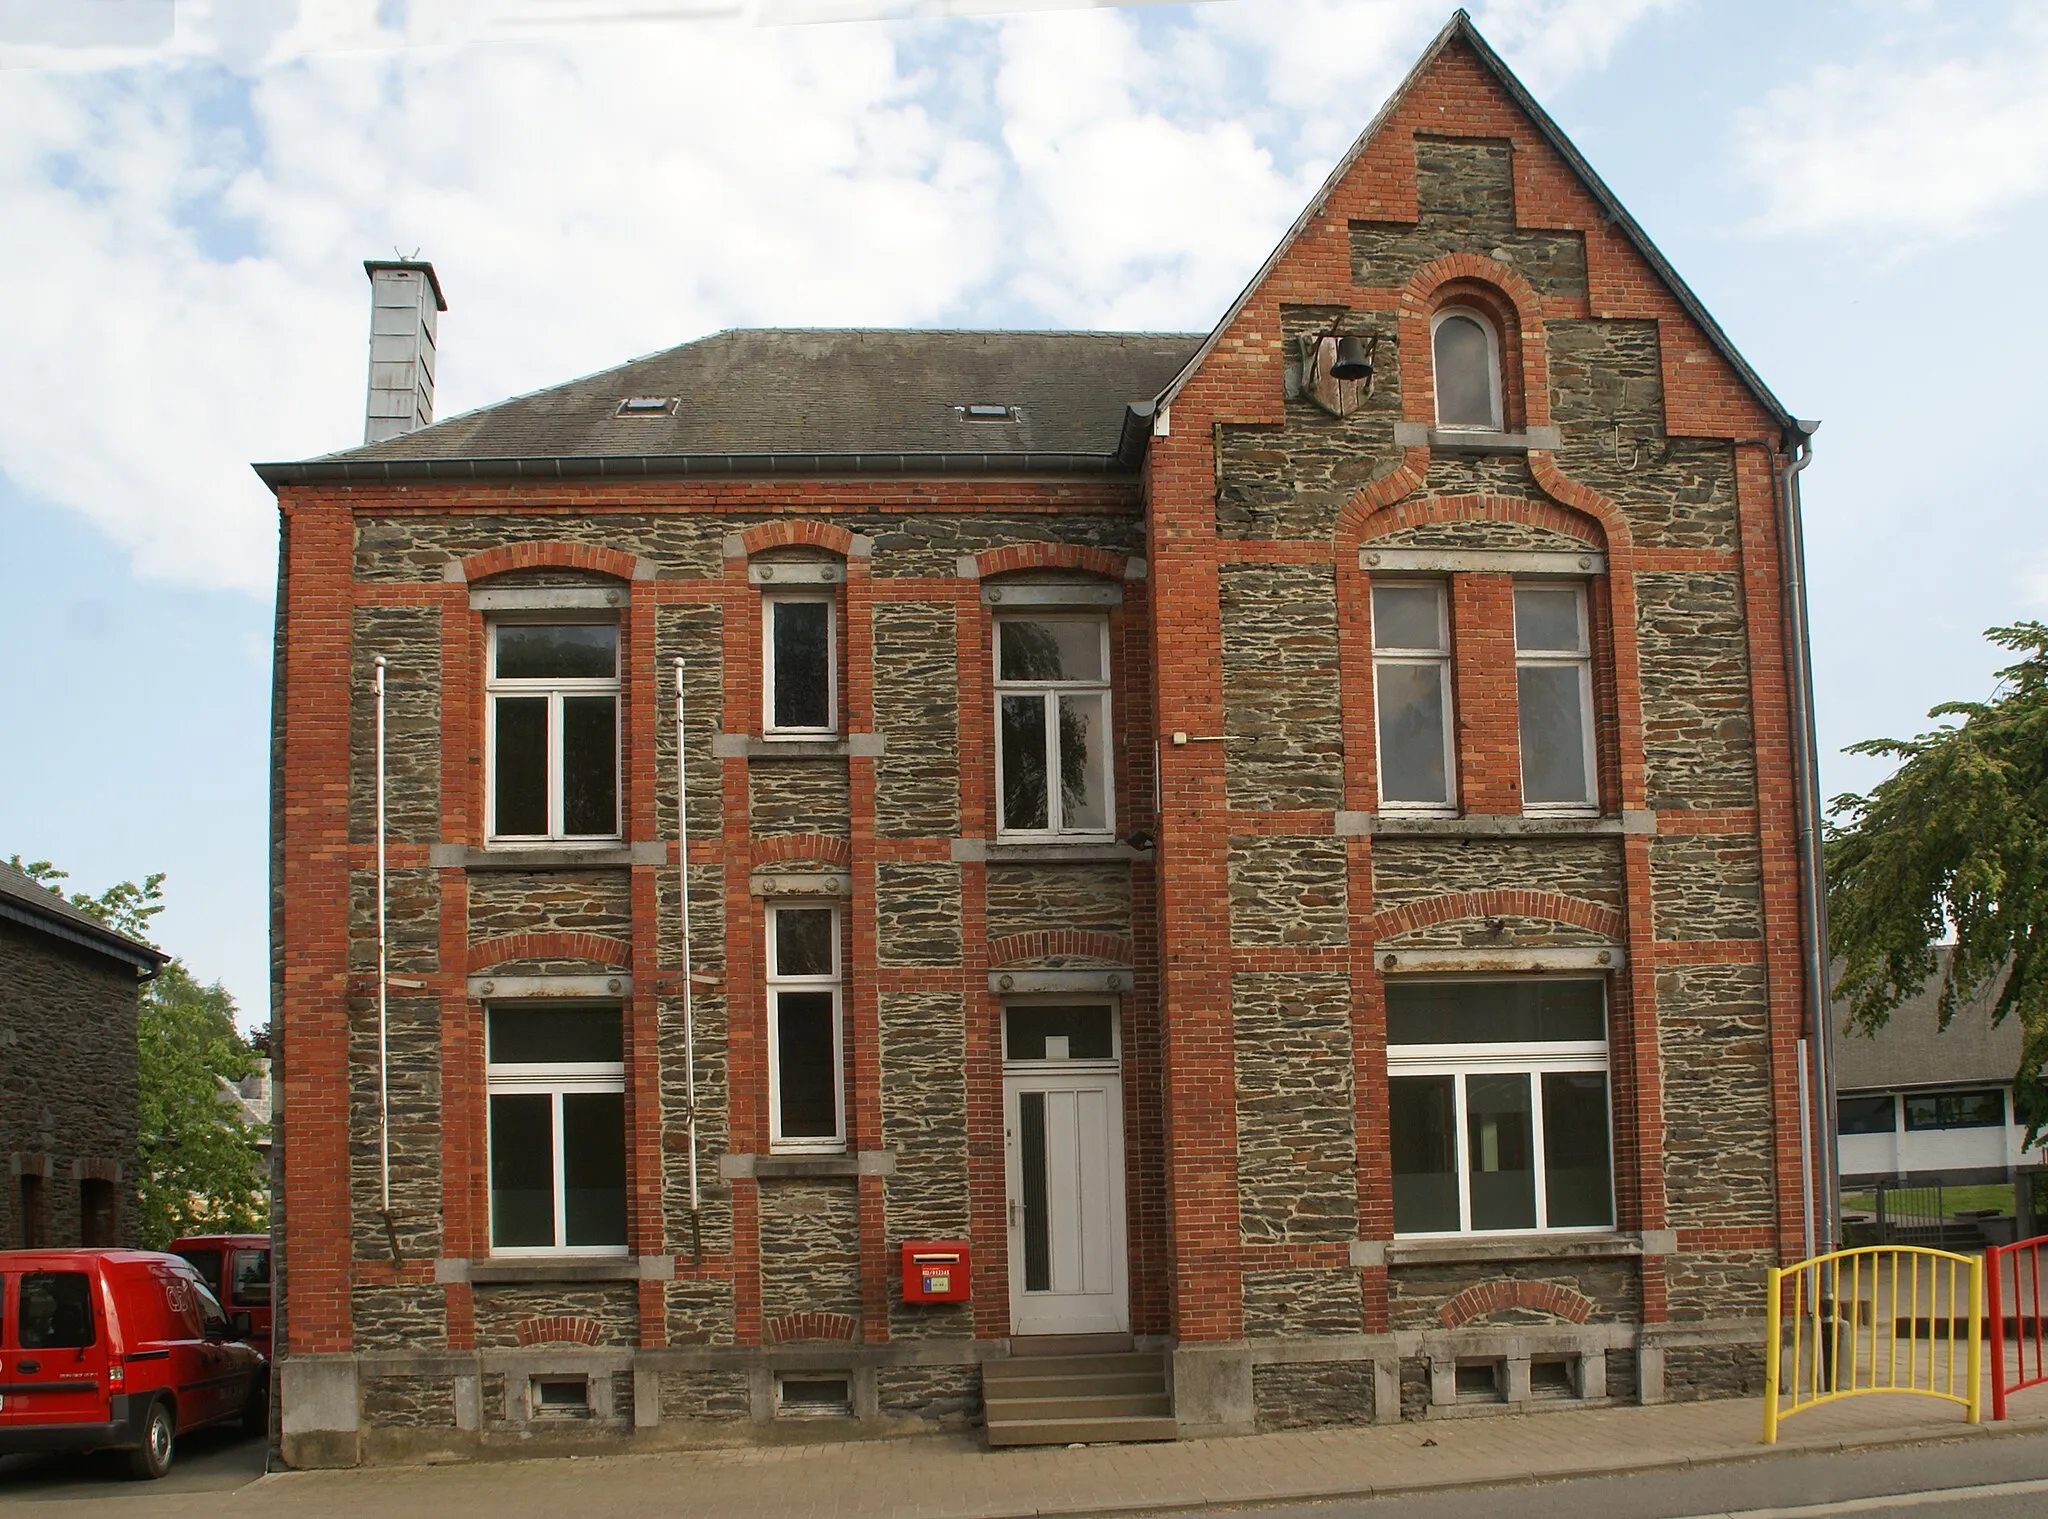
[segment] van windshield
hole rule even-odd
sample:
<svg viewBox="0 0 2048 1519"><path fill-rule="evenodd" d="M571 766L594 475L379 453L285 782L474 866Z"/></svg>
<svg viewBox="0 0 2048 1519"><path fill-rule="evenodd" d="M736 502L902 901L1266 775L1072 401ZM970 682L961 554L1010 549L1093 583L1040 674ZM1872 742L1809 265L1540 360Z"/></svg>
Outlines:
<svg viewBox="0 0 2048 1519"><path fill-rule="evenodd" d="M95 1343L89 1277L81 1272L30 1272L20 1278L17 1330L19 1349L28 1350L86 1347Z"/></svg>
<svg viewBox="0 0 2048 1519"><path fill-rule="evenodd" d="M270 1251L256 1249L239 1249L233 1252L233 1302L242 1305L268 1305L271 1297L270 1272Z"/></svg>

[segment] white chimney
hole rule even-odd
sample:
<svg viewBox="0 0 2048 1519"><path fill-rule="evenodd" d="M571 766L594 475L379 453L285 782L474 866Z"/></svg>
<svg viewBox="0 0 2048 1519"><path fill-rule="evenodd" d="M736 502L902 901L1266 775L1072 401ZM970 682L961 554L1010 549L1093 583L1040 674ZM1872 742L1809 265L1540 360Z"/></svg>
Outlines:
<svg viewBox="0 0 2048 1519"><path fill-rule="evenodd" d="M365 261L373 291L365 443L373 443L415 431L432 423L438 313L447 309L433 266L424 260Z"/></svg>

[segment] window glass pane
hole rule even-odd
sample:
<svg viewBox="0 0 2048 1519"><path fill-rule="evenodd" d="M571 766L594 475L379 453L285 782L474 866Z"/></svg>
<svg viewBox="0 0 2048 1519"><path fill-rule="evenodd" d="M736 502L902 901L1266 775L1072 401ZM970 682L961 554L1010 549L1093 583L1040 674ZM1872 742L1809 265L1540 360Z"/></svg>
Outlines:
<svg viewBox="0 0 2048 1519"><path fill-rule="evenodd" d="M615 1064L623 1062L622 1017L618 1008L558 1008L527 1005L500 1005L489 1008L487 1030L489 1064Z"/></svg>
<svg viewBox="0 0 2048 1519"><path fill-rule="evenodd" d="M566 1246L623 1246L626 1242L626 1182L623 1093L566 1093L562 1096Z"/></svg>
<svg viewBox="0 0 2048 1519"><path fill-rule="evenodd" d="M1842 1134L1890 1134L1896 1132L1895 1099L1889 1094L1875 1096L1844 1097L1838 1100L1838 1128Z"/></svg>
<svg viewBox="0 0 2048 1519"><path fill-rule="evenodd" d="M1058 697L1060 730L1059 745L1063 828L1067 830L1106 830L1109 825L1107 806L1107 746L1103 718L1106 696L1098 695Z"/></svg>
<svg viewBox="0 0 2048 1519"><path fill-rule="evenodd" d="M609 836L617 833L616 698L611 696L571 696L563 698L563 752L564 826L566 834Z"/></svg>
<svg viewBox="0 0 2048 1519"><path fill-rule="evenodd" d="M16 1345L23 1351L86 1347L95 1343L94 1316L92 1310L89 1276L79 1272L26 1272L19 1277Z"/></svg>
<svg viewBox="0 0 2048 1519"><path fill-rule="evenodd" d="M1395 1228L1398 1233L1447 1232L1461 1228L1456 1165L1454 1080L1453 1076L1399 1077L1390 1081L1390 1138Z"/></svg>
<svg viewBox="0 0 2048 1519"><path fill-rule="evenodd" d="M208 1287L200 1286L194 1292L194 1298L200 1313L204 1333L209 1337L225 1337L228 1328L226 1314L214 1293Z"/></svg>
<svg viewBox="0 0 2048 1519"><path fill-rule="evenodd" d="M546 1094L496 1094L489 1099L492 1244L497 1248L550 1247L554 1245L553 1097Z"/></svg>
<svg viewBox="0 0 2048 1519"><path fill-rule="evenodd" d="M772 618L772 658L774 702L769 725L778 728L827 729L833 725L830 695L830 604L822 600L769 601Z"/></svg>
<svg viewBox="0 0 2048 1519"><path fill-rule="evenodd" d="M1002 773L1002 814L998 825L1005 830L1037 830L1047 828L1049 802L1046 751L1046 699L1038 695L1004 695L1000 703L1000 734Z"/></svg>
<svg viewBox="0 0 2048 1519"><path fill-rule="evenodd" d="M1071 620L1040 620L1006 619L998 623L999 657L999 678L1006 681L1104 680L1102 655L1102 622L1095 619Z"/></svg>
<svg viewBox="0 0 2048 1519"><path fill-rule="evenodd" d="M1006 1010L1006 1058L1016 1061L1048 1059L1047 1042L1048 1036L1067 1040L1066 1058L1076 1060L1106 1060L1114 1057L1112 1009L1099 1005L1026 1005L1013 1006Z"/></svg>
<svg viewBox="0 0 2048 1519"><path fill-rule="evenodd" d="M1385 987L1389 1045L1551 1042L1597 1042L1606 1039L1603 983L1594 979L1545 979L1537 980L1428 981L1390 980Z"/></svg>
<svg viewBox="0 0 2048 1519"><path fill-rule="evenodd" d="M1527 1074L1474 1075L1466 1077L1467 1139L1471 1178L1471 1226L1474 1231L1529 1229L1536 1225L1530 1083Z"/></svg>
<svg viewBox="0 0 2048 1519"><path fill-rule="evenodd" d="M1373 640L1375 649L1393 649L1441 651L1444 643L1441 615L1441 588L1431 585L1375 584L1372 589Z"/></svg>
<svg viewBox="0 0 2048 1519"><path fill-rule="evenodd" d="M1434 336L1435 383L1438 425L1445 427L1494 428L1492 365L1488 334L1476 319L1454 313L1437 324Z"/></svg>
<svg viewBox="0 0 2048 1519"><path fill-rule="evenodd" d="M614 678L616 674L617 625L613 624L503 624L496 625L498 679L551 679Z"/></svg>
<svg viewBox="0 0 2048 1519"><path fill-rule="evenodd" d="M1518 585L1515 589L1516 646L1518 650L1578 653L1584 649L1579 621L1580 591L1574 586Z"/></svg>
<svg viewBox="0 0 2048 1519"><path fill-rule="evenodd" d="M500 698L495 699L494 780L494 833L501 836L539 835L548 833L548 699L544 697Z"/></svg>
<svg viewBox="0 0 2048 1519"><path fill-rule="evenodd" d="M836 1078L838 1055L833 1027L833 994L829 992L782 992L777 993L777 1055L781 1137L830 1139L838 1137Z"/></svg>
<svg viewBox="0 0 2048 1519"><path fill-rule="evenodd" d="M271 1299L270 1256L269 1250L237 1250L233 1256L233 1299L239 1305L268 1305Z"/></svg>
<svg viewBox="0 0 2048 1519"><path fill-rule="evenodd" d="M1444 668L1438 663L1419 664L1382 664L1377 667L1376 693L1378 708L1380 786L1383 801L1445 805L1449 800L1446 748Z"/></svg>
<svg viewBox="0 0 2048 1519"><path fill-rule="evenodd" d="M221 1253L217 1250L200 1250L180 1251L176 1253L191 1265L203 1281L211 1288L217 1291L221 1282Z"/></svg>
<svg viewBox="0 0 2048 1519"><path fill-rule="evenodd" d="M1607 1080L1602 1072L1551 1073L1542 1076L1547 1225L1552 1228L1607 1227L1613 1223Z"/></svg>
<svg viewBox="0 0 2048 1519"><path fill-rule="evenodd" d="M1517 670L1521 749L1521 770L1525 803L1589 803L1592 798L1586 760L1586 721L1582 667L1577 664L1524 664Z"/></svg>
<svg viewBox="0 0 2048 1519"><path fill-rule="evenodd" d="M1923 1130L2001 1126L2005 1123L2003 1093L1995 1089L1966 1092L1911 1094L1905 1097L1905 1121L1908 1130Z"/></svg>
<svg viewBox="0 0 2048 1519"><path fill-rule="evenodd" d="M776 964L774 973L778 976L831 976L835 963L834 914L830 908L780 908L775 911Z"/></svg>
<svg viewBox="0 0 2048 1519"><path fill-rule="evenodd" d="M1025 1290L1046 1291L1051 1288L1045 1095L1042 1091L1019 1093L1019 1136L1021 1199Z"/></svg>

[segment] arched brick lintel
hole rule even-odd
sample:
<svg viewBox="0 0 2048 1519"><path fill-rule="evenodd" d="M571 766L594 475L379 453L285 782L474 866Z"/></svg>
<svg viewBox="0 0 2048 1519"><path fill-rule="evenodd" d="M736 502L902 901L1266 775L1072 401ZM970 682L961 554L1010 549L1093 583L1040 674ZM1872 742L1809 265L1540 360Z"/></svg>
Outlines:
<svg viewBox="0 0 2048 1519"><path fill-rule="evenodd" d="M1105 961L1117 966L1131 967L1135 959L1133 941L1118 936L1081 930L1052 930L1028 932L994 939L988 943L988 963L994 968L1032 960L1063 955L1083 956Z"/></svg>
<svg viewBox="0 0 2048 1519"><path fill-rule="evenodd" d="M1514 522L1555 532L1578 539L1597 551L1607 543L1607 525L1597 515L1550 501L1486 494L1417 497L1377 511L1360 524L1360 545L1404 529L1430 523L1485 520Z"/></svg>
<svg viewBox="0 0 2048 1519"><path fill-rule="evenodd" d="M750 862L756 867L785 862L817 861L843 867L851 864L850 844L846 839L813 834L803 834L772 837L753 841L750 848Z"/></svg>
<svg viewBox="0 0 2048 1519"><path fill-rule="evenodd" d="M865 545L868 541L850 530L832 523L811 518L794 518L758 524L741 532L739 538L743 553L748 556L776 548L793 547L819 548L846 557L854 555L857 547Z"/></svg>
<svg viewBox="0 0 2048 1519"><path fill-rule="evenodd" d="M532 540L502 545L470 555L460 561L463 579L470 583L513 570L536 568L565 568L592 571L628 580L653 578L651 564L623 551L593 545L551 540Z"/></svg>
<svg viewBox="0 0 2048 1519"><path fill-rule="evenodd" d="M1502 1280L1477 1284L1457 1294L1438 1310L1438 1317L1446 1328L1455 1329L1487 1314L1511 1307L1548 1313L1575 1324L1587 1323L1595 1306L1591 1300L1572 1289L1548 1282Z"/></svg>
<svg viewBox="0 0 2048 1519"><path fill-rule="evenodd" d="M764 1339L770 1344L804 1341L830 1341L849 1342L855 1340L859 1326L851 1315L817 1312L805 1312L768 1319L763 1325Z"/></svg>
<svg viewBox="0 0 2048 1519"><path fill-rule="evenodd" d="M595 1320L584 1316L556 1315L534 1317L517 1323L514 1332L518 1345L525 1346L552 1343L597 1344L601 1337L601 1325Z"/></svg>
<svg viewBox="0 0 2048 1519"><path fill-rule="evenodd" d="M1458 919L1480 919L1512 916L1545 919L1599 934L1620 942L1626 927L1621 913L1602 904L1557 893L1537 891L1499 890L1445 895L1427 898L1375 914L1371 921L1375 941L1415 929Z"/></svg>
<svg viewBox="0 0 2048 1519"><path fill-rule="evenodd" d="M1514 304L1525 338L1532 333L1540 339L1543 328L1540 297L1526 278L1512 266L1484 255L1467 252L1454 252L1430 261L1418 267L1403 290L1403 308L1420 307L1425 314L1432 309L1438 289L1459 279L1474 281L1493 287Z"/></svg>
<svg viewBox="0 0 2048 1519"><path fill-rule="evenodd" d="M1120 580L1125 579L1130 562L1129 557L1099 548L1059 543L1027 543L1008 545L973 555L976 578L983 579L1000 574L1031 570L1073 570Z"/></svg>
<svg viewBox="0 0 2048 1519"><path fill-rule="evenodd" d="M581 959L623 969L631 965L631 946L625 942L608 936L576 932L530 931L506 935L471 944L468 955L468 971L481 972L512 961Z"/></svg>

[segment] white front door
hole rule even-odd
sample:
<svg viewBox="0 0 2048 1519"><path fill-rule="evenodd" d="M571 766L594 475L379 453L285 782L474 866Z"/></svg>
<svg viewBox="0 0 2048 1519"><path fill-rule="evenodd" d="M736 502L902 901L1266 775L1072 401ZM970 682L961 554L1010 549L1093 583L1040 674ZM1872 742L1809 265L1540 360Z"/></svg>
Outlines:
<svg viewBox="0 0 2048 1519"><path fill-rule="evenodd" d="M1012 1334L1020 1335L1125 1332L1129 1327L1120 1069L1114 1061L1054 1059L1008 1063L1005 1078L1005 1128L1008 1187ZM1052 1049L1065 1050L1069 1040L1056 1036Z"/></svg>

